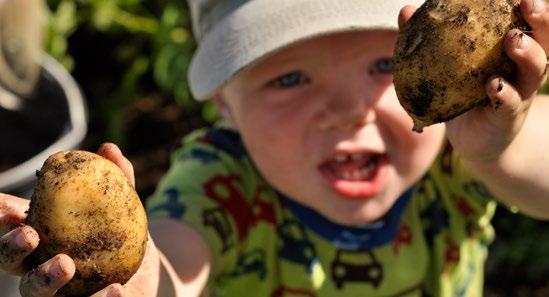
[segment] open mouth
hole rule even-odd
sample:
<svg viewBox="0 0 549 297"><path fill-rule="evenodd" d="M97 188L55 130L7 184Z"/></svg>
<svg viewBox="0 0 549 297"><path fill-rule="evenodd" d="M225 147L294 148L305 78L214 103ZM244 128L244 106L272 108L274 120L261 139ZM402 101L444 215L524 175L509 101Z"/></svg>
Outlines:
<svg viewBox="0 0 549 297"><path fill-rule="evenodd" d="M352 198L368 198L379 192L383 183L382 178L382 169L387 162L388 157L384 154L368 153L337 153L331 158L320 165L319 169L330 185L333 188L340 194L345 197Z"/></svg>

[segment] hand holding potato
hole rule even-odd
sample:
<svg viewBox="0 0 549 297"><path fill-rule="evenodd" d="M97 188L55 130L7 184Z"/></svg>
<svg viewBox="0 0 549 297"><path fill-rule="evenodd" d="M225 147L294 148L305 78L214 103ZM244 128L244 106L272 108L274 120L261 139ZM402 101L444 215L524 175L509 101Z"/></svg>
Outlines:
<svg viewBox="0 0 549 297"><path fill-rule="evenodd" d="M22 296L57 296L57 290L66 285L73 277L75 273L75 261L68 256L63 254L54 255L35 269L29 271L29 256L38 247L39 237L35 229L23 224L28 206L27 200L4 194L0 194L0 231L2 236L0 240L0 269L8 273L23 276L21 281L20 288ZM138 270L124 286L113 284L93 295L94 296L118 296L155 296L158 283L159 257L152 240L148 239L145 256ZM108 144L101 147L97 153L111 160L120 167L133 186L133 170L131 164L122 155L116 146Z"/></svg>
<svg viewBox="0 0 549 297"><path fill-rule="evenodd" d="M413 130L420 133L424 127L437 123L448 121L486 102L485 81L495 73L505 78L512 77L515 67L511 59L504 54L504 36L511 29L527 30L528 26L519 13L520 0L449 0L445 1L427 0L416 11L400 32L395 48L394 86L400 103L414 121Z"/></svg>
<svg viewBox="0 0 549 297"><path fill-rule="evenodd" d="M514 78L508 81L496 75L487 80L486 91L491 105L475 109L451 121L447 125L449 138L452 144L464 158L471 162L482 162L492 160L499 157L506 152L513 142L520 134L534 101L537 91L547 79L547 70L549 47L549 9L546 1L522 0L520 8L522 16L531 27L531 32L522 32L518 30L512 30L507 33L504 42L504 48L506 53L517 66ZM542 126L534 129L542 133Z"/></svg>
<svg viewBox="0 0 549 297"><path fill-rule="evenodd" d="M32 228L23 224L28 206L28 200L23 199L0 193L0 231L2 236L0 238L0 270L11 274L23 276L21 284L21 290L22 296L54 296L55 292L69 280L73 276L75 269L73 261L67 255L59 255L42 264L37 269L30 271L24 260L38 246L39 240L37 232Z"/></svg>
<svg viewBox="0 0 549 297"><path fill-rule="evenodd" d="M549 6L545 0L521 0L520 5L520 13L522 17L531 28L529 32L523 32L517 29L510 30L504 37L503 45L506 55L516 64L516 68L511 79L504 79L502 73L497 73L487 79L485 86L485 91L490 104L473 109L447 122L447 135L454 148L459 152L463 159L473 162L480 162L494 160L504 153L519 134L525 122L528 113L538 90L547 79L547 72L549 45ZM406 7L401 12L399 23L403 26L415 11L412 7ZM479 34L480 32L466 32L470 34Z"/></svg>

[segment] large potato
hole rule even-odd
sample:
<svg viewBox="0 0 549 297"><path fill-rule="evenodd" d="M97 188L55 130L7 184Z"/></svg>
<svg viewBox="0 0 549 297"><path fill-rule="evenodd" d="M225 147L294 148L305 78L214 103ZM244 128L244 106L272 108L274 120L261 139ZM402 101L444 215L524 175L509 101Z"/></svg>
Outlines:
<svg viewBox="0 0 549 297"><path fill-rule="evenodd" d="M147 221L144 209L136 192L123 173L114 163L96 154L83 151L58 152L49 157L37 174L37 181L31 201L26 223L35 228L40 236L40 244L30 257L32 264L37 265L60 253L65 253L74 259L76 266L76 273L72 280L59 291L65 296L88 296L111 283L124 283L138 270L144 255L147 239Z"/></svg>
<svg viewBox="0 0 549 297"><path fill-rule="evenodd" d="M511 80L515 68L513 63L504 52L503 45L504 36L512 28L526 29L527 26L520 17L519 4L521 0L427 0L415 13L400 33L395 50L395 87L400 102L414 121L414 131L421 132L424 127L435 123L447 121L487 101L485 84L489 76L497 74Z"/></svg>

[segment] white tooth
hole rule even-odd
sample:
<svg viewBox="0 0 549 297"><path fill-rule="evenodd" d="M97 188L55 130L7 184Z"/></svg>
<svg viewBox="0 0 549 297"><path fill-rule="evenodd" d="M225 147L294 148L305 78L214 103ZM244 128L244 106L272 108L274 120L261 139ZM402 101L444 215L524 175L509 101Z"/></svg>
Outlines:
<svg viewBox="0 0 549 297"><path fill-rule="evenodd" d="M336 162L342 162L340 163L347 161L347 156L344 154L336 154L334 158Z"/></svg>
<svg viewBox="0 0 549 297"><path fill-rule="evenodd" d="M363 179L367 177L370 171L367 169L364 168L360 170L361 177L363 178Z"/></svg>
<svg viewBox="0 0 549 297"><path fill-rule="evenodd" d="M363 155L359 153L353 153L355 154L351 154L351 159L354 161L358 161L362 159L363 157Z"/></svg>
<svg viewBox="0 0 549 297"><path fill-rule="evenodd" d="M347 180L351 180L352 176L352 174L348 171L343 171L342 174L343 179Z"/></svg>
<svg viewBox="0 0 549 297"><path fill-rule="evenodd" d="M359 170L354 170L352 173L352 179L357 181L361 179L361 175Z"/></svg>

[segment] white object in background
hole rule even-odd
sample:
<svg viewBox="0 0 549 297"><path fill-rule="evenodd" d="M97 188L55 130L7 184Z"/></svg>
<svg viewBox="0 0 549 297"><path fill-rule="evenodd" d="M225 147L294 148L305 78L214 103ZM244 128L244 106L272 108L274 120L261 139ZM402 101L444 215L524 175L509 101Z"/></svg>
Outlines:
<svg viewBox="0 0 549 297"><path fill-rule="evenodd" d="M0 85L19 96L25 96L31 93L39 76L41 55L42 51L42 32L44 29L44 7L45 3L41 0L0 0Z"/></svg>
<svg viewBox="0 0 549 297"><path fill-rule="evenodd" d="M5 89L0 85L0 107L8 110L17 111L21 109L23 105L22 99L10 91Z"/></svg>
<svg viewBox="0 0 549 297"><path fill-rule="evenodd" d="M19 297L21 296L19 292L19 282L20 278L18 277L9 275L2 272L0 272L0 289L2 293L1 294L2 297Z"/></svg>
<svg viewBox="0 0 549 297"><path fill-rule="evenodd" d="M49 73L61 87L67 101L70 122L67 125L67 131L58 139L48 147L34 156L30 159L6 171L0 173L0 191L8 192L23 185L28 184L34 181L36 170L40 168L48 156L59 151L77 148L87 133L87 117L84 99L76 82L61 64L51 57L43 54L41 63L43 71Z"/></svg>

